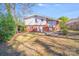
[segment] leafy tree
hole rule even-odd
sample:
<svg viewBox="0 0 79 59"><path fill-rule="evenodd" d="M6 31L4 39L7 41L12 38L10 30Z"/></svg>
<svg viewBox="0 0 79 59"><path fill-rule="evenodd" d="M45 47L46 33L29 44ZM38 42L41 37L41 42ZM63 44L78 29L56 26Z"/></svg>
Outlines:
<svg viewBox="0 0 79 59"><path fill-rule="evenodd" d="M8 4L6 4L7 15L5 15L2 13L0 13L0 42L10 40L12 37L16 32L16 25L14 19L13 21L13 17L10 10L10 5Z"/></svg>
<svg viewBox="0 0 79 59"><path fill-rule="evenodd" d="M62 31L64 35L66 35L68 31L66 30L68 30L66 24L67 21L68 23L69 19L69 18L65 16L63 16L59 18L61 30Z"/></svg>
<svg viewBox="0 0 79 59"><path fill-rule="evenodd" d="M18 4L11 4L8 3L4 4L5 5L5 9L7 12L7 13L6 15L3 11L2 13L3 9L2 11L0 7L0 9L0 42L10 40L15 33L16 33L17 27L17 21L15 20L17 20L16 7ZM21 6L25 6L21 8L21 9L25 7L30 8L31 6L31 4L28 4L24 5L26 4L21 4ZM2 7L1 4L2 5L1 3L0 5L1 8ZM23 30L23 29L24 28L20 29ZM20 11L23 12L25 11ZM26 10L27 10L27 9L26 8ZM20 27L21 27L21 26L20 25Z"/></svg>
<svg viewBox="0 0 79 59"><path fill-rule="evenodd" d="M0 16L0 41L5 41L10 40L12 36L16 33L16 29L15 31L16 26L12 16L13 15L7 14L7 16L4 16L3 14L1 15Z"/></svg>

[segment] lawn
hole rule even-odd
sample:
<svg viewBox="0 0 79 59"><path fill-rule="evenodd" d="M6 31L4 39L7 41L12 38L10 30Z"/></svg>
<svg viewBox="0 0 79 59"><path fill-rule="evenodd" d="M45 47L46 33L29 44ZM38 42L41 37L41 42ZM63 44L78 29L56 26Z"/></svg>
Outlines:
<svg viewBox="0 0 79 59"><path fill-rule="evenodd" d="M47 36L42 33L20 33L22 34L18 34L13 37L11 41L7 42L8 43L1 44L0 49L0 55L19 55L17 56L21 55L25 55L28 56L26 55L31 56L41 56L39 55L44 56L66 56L64 55L70 56L70 55L74 56L78 56L79 54L79 41L77 41L74 39L75 40L65 38L61 38L52 36Z"/></svg>

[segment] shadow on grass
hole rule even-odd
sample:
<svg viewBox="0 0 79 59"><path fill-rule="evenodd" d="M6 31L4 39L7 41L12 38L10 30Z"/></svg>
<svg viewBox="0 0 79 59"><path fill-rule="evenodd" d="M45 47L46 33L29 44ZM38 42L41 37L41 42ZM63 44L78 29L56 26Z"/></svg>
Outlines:
<svg viewBox="0 0 79 59"><path fill-rule="evenodd" d="M54 54L59 56L66 56L69 55L69 54L66 53L64 51L68 50L67 51L71 51L69 52L70 53L70 52L74 52L74 54L70 54L70 55L75 55L76 54L76 55L79 55L79 53L76 52L79 51L79 48L78 47L76 48L76 47L73 47L69 45L65 45L66 44L58 43L57 41L50 39L50 42L52 42L53 44L49 44L45 42L40 40L40 39L37 39L35 42L41 45L41 46L43 46L48 53L52 55ZM63 51L61 51L61 53L58 52L50 48L58 48L60 49L63 50ZM49 38L47 38L49 40ZM55 44L54 46L53 44ZM58 45L56 46L56 45Z"/></svg>
<svg viewBox="0 0 79 59"><path fill-rule="evenodd" d="M16 40L14 41L18 42L17 49L19 45L20 44L24 46L24 47L34 51L38 54L42 56L43 54L35 49L31 47L26 45L23 43ZM27 53L27 55L28 55L28 54Z"/></svg>
<svg viewBox="0 0 79 59"><path fill-rule="evenodd" d="M39 40L36 40L35 42L43 46L48 53L52 55L55 55L62 56L63 54L56 52L55 51L51 49L51 46ZM52 45L52 47L53 47L53 46Z"/></svg>
<svg viewBox="0 0 79 59"><path fill-rule="evenodd" d="M18 36L15 36L15 38L13 38L14 41L12 41L12 44L10 45L7 44L7 43L2 43L2 44L0 44L0 56L22 56L22 55L24 56L29 54L24 54L24 51L19 51L17 49L12 48L12 45L16 44L17 48L19 47L20 44L23 45L26 48L30 49L32 51L36 52L38 54L42 56L43 54L34 48L32 48L31 46L26 45L24 43L27 43L27 42L20 42L21 41L15 40L16 37ZM50 45L45 42L41 41L40 39L37 39L33 42L37 43L45 48L45 51L50 54L49 55L58 55L58 56L65 56L66 54L63 53L63 52L62 53L57 52L52 49L51 49L51 46L53 48L57 46L54 46L54 45ZM74 48L72 46L63 45L63 44L59 43L56 42L55 40L52 40L53 39L47 38L50 39L52 43L54 43L60 46L61 46L60 48L64 48L64 47L68 49ZM31 39L35 38L35 36L30 38ZM43 36L43 35L39 35L39 36ZM31 52L31 53L33 53ZM36 34L35 34L36 35ZM40 47L41 48L41 47ZM58 47L59 48L59 47Z"/></svg>
<svg viewBox="0 0 79 59"><path fill-rule="evenodd" d="M0 56L20 56L25 55L24 53L23 55L23 51L21 52L20 52L10 46L6 43L2 43L1 45L0 43Z"/></svg>

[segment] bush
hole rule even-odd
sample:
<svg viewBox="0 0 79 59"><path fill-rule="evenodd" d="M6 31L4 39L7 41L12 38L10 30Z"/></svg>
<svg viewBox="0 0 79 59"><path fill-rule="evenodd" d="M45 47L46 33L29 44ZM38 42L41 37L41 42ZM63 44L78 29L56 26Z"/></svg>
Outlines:
<svg viewBox="0 0 79 59"><path fill-rule="evenodd" d="M68 32L67 29L62 29L63 36L64 34L65 36Z"/></svg>
<svg viewBox="0 0 79 59"><path fill-rule="evenodd" d="M24 26L20 25L18 25L18 32L24 32Z"/></svg>
<svg viewBox="0 0 79 59"><path fill-rule="evenodd" d="M16 25L14 20L13 19L12 15L10 14L6 14L8 15L1 14L0 17L0 42L5 41L7 41L11 39L12 37L16 32Z"/></svg>
<svg viewBox="0 0 79 59"><path fill-rule="evenodd" d="M66 35L68 32L68 28L66 24L67 21L68 23L69 19L70 18L63 16L59 18L60 22L61 32L62 30L63 35Z"/></svg>
<svg viewBox="0 0 79 59"><path fill-rule="evenodd" d="M62 23L64 22L60 22L60 23L61 30L64 36L65 35L68 33L68 29L66 25L64 24Z"/></svg>

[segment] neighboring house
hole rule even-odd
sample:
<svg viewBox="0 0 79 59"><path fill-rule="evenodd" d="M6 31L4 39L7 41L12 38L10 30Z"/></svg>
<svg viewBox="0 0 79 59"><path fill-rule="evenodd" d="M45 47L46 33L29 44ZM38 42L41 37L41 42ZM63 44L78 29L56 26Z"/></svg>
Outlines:
<svg viewBox="0 0 79 59"><path fill-rule="evenodd" d="M67 25L69 29L74 30L79 30L79 19L71 19L68 23L67 21Z"/></svg>
<svg viewBox="0 0 79 59"><path fill-rule="evenodd" d="M24 22L26 26L25 30L26 28L26 31L31 32L49 32L54 30L59 31L60 29L58 25L59 22L56 20L54 20L48 17L36 15L32 15L34 16L31 16L24 18Z"/></svg>

